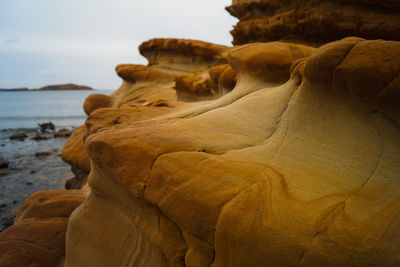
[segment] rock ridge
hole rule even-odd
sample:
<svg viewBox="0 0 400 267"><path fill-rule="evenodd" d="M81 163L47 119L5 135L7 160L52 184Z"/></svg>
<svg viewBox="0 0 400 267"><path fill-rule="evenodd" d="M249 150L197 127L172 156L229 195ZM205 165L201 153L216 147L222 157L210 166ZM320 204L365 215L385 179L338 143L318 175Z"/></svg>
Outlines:
<svg viewBox="0 0 400 267"><path fill-rule="evenodd" d="M341 1L329 0L305 1L298 0L274 1L268 0L264 1L234 1L227 9L231 14L240 20L231 32L234 38L233 44L237 45L251 42L285 41L296 42L316 46L350 36L357 36L369 39L380 39L400 41L399 28L400 15L399 17L400 3L393 1L371 1L345 0Z"/></svg>

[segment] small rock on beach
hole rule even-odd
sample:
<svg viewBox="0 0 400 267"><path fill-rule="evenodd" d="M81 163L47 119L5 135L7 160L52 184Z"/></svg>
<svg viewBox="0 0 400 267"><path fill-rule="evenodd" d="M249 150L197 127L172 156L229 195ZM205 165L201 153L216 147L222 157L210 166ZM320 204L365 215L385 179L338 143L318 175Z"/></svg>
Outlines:
<svg viewBox="0 0 400 267"><path fill-rule="evenodd" d="M27 136L25 133L19 133L12 135L8 138L11 140L15 140L24 141Z"/></svg>
<svg viewBox="0 0 400 267"><path fill-rule="evenodd" d="M46 136L42 134L37 134L32 138L30 139L37 141L46 140L50 138L51 137Z"/></svg>
<svg viewBox="0 0 400 267"><path fill-rule="evenodd" d="M59 130L54 134L55 139L56 138L69 137L72 133L71 131L65 128L63 128Z"/></svg>
<svg viewBox="0 0 400 267"><path fill-rule="evenodd" d="M36 152L35 155L35 157L39 157L38 158L42 157L46 157L51 155L51 152Z"/></svg>
<svg viewBox="0 0 400 267"><path fill-rule="evenodd" d="M48 130L54 131L55 129L55 127L53 123L51 122L43 122L45 123L38 124L41 129L42 132L46 132Z"/></svg>
<svg viewBox="0 0 400 267"><path fill-rule="evenodd" d="M9 162L8 161L3 159L4 158L0 158L0 168L7 168L9 164Z"/></svg>

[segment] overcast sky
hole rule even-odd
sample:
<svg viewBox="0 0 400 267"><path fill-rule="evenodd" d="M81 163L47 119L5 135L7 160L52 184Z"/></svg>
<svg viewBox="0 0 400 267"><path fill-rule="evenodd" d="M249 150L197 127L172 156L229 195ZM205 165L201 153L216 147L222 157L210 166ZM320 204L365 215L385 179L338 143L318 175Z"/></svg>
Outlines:
<svg viewBox="0 0 400 267"><path fill-rule="evenodd" d="M16 88L20 87L37 88L48 84L73 83L88 85L98 89L117 89L121 82L115 73L114 68L117 64L124 63L146 64L146 60L139 54L137 48L141 42L158 37L168 37L194 39L229 45L232 39L229 33L236 21L223 7L230 5L231 0L75 0L0 0L0 88Z"/></svg>

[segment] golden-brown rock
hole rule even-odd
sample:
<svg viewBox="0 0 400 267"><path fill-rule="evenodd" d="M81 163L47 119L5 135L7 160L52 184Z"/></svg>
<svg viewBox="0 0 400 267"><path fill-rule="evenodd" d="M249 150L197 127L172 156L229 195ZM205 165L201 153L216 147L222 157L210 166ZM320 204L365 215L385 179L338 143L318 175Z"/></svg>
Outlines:
<svg viewBox="0 0 400 267"><path fill-rule="evenodd" d="M62 155L62 160L69 164L74 168L81 171L87 175L90 171L90 160L84 146L84 137L87 131L85 124L75 129L71 136L67 140L63 148Z"/></svg>
<svg viewBox="0 0 400 267"><path fill-rule="evenodd" d="M88 96L84 103L84 110L88 115L98 109L110 107L118 108L124 105L137 106L141 106L152 105L160 100L174 103L176 99L176 92L173 88L174 80L181 72L148 66L128 64L124 64L116 66L116 72L123 80L121 87L109 96L101 94L93 94ZM62 159L69 164L75 169L87 175L90 171L90 159L84 147L84 139L87 133L86 125L77 128L73 133L64 146L62 154ZM118 120L113 117L112 123L117 124Z"/></svg>
<svg viewBox="0 0 400 267"><path fill-rule="evenodd" d="M179 39L170 39L168 38L164 39L158 38L160 39L152 39L140 45L139 50L142 55L147 58L150 66L156 66L161 68L179 70L185 72L195 72L204 70L216 65L226 63L227 61L226 56L226 52L229 48L225 46L195 40Z"/></svg>
<svg viewBox="0 0 400 267"><path fill-rule="evenodd" d="M8 228L0 234L0 267L6 267L13 266L17 267L34 266L57 266L61 257L65 255L65 236L68 220L67 218L56 218L54 219L26 219Z"/></svg>
<svg viewBox="0 0 400 267"><path fill-rule="evenodd" d="M211 82L210 76L208 71L202 71L204 72L199 72L191 74L187 74L178 76L175 80L175 85L174 89L178 92L177 93L178 100L185 101L198 101L202 99L206 100L207 99L214 99L220 97L219 93L216 89Z"/></svg>
<svg viewBox="0 0 400 267"><path fill-rule="evenodd" d="M177 84L177 79L171 75L179 72L153 66L122 65L117 68L117 72L124 80L122 87L111 95L113 99L112 108L101 108L91 111L85 127L79 128L64 149L65 152L72 151L75 159L81 158L76 151L85 152L80 154L87 156L81 142L86 135L93 136L117 130L124 131L145 125L153 124L161 132L172 133L184 145L197 130L203 128L209 122L200 120L198 125L190 128L179 134L170 131L170 123L180 118L192 117L229 104L251 92L267 86L283 84L289 76L289 71L292 63L299 59L310 55L315 49L303 46L276 42L268 44L254 44L232 50L229 57L233 67L226 65L219 68L215 67L205 71L209 76L207 86L217 86L226 93L232 90L238 77L240 83L232 94L227 94L218 101L188 104L176 101L171 97L165 97ZM68 230L72 237L68 240L70 256L68 264L74 266L82 264L119 266L139 263L145 259L146 265L159 264L180 264L189 243L189 254L201 263L210 261L196 250L203 250L211 256L209 246L191 234L185 233L185 241L182 240L179 228L156 207L146 201L138 205L129 191L120 190L112 181L106 179L102 182L109 184L110 190L106 192L91 183L92 190L91 195L80 211L87 211L89 217L78 224L72 224ZM118 172L122 169L129 171L131 176L141 180L145 174L131 172L122 162L123 153L130 159L137 148L130 149L130 139L116 134L115 139L129 141L120 148L122 154L114 158L115 153L105 152L104 156L111 160L104 163L112 171ZM103 222L104 211L116 220L106 220L111 226L118 225L114 230L95 237L91 242L107 243L110 247L97 248L91 245L82 250L79 239L84 241L105 226L97 222ZM117 260L116 252L130 246L133 254L137 247L147 243L149 254L143 259L134 257L130 260L124 256ZM143 181L137 184L122 174L119 183L135 191L137 186L137 197L142 194ZM154 222L160 221L160 225L148 223L147 217L135 216L130 210L135 207L153 218ZM223 129L228 125L235 125L236 118L227 116L222 123L217 119L216 123L220 123L218 128ZM133 236L142 238L127 239L128 243L119 245L114 242L131 232L137 232ZM238 128L247 128L251 136L259 135L262 131L244 124ZM232 135L233 139L224 137L227 143L242 146L246 138L241 141ZM100 250L102 256L97 258L86 258L87 254L95 253ZM144 165L150 164L147 158L140 159L139 155L133 157ZM160 151L174 147L172 143L158 147ZM91 173L92 178L96 173L105 171L93 167ZM279 111L270 111L273 118L279 117ZM121 211L111 207L125 203ZM158 136L157 131L153 129L148 134ZM102 201L101 210L96 209L98 201ZM217 117L222 118L226 115L219 111ZM283 93L282 98L286 98L291 94ZM76 161L69 160L75 166L79 166ZM261 70L254 67L251 62L252 60ZM267 104L265 108L269 111L272 106ZM70 149L74 145L78 146L78 150ZM89 224L90 231L83 233ZM247 107L242 106L243 116ZM80 250L80 256L73 252ZM110 198L116 201L110 204ZM140 231L147 231L143 236ZM207 91L211 88L202 87ZM259 116L266 117L261 112ZM254 125L259 123L254 119ZM132 214L126 217L126 212ZM75 233L80 232L79 238ZM194 91L193 95L200 95ZM270 120L267 115L266 120Z"/></svg>
<svg viewBox="0 0 400 267"><path fill-rule="evenodd" d="M101 262L105 264L126 265L128 259L123 257L116 261L113 250L106 249L103 253L103 257L97 259L84 257L85 253L94 253L94 247L89 247L78 256L73 252L81 249L79 240L90 238L96 229L83 234L86 223L93 225L93 221L101 220L103 212L108 212L118 220L109 222L112 226L119 221L125 221L121 226L129 232L136 232L144 243L136 242L130 245L138 247L147 244L145 264L152 264L152 260L166 264L179 265L183 261L185 248L188 247L189 262L209 262L212 257L211 248L208 244L187 231L182 238L178 227L157 208L151 206L146 209L147 201L138 204L136 199L128 196L132 193L138 197L143 196L143 187L154 158L135 146L141 143L135 142L136 136L147 137L154 136L158 140L156 147L144 145L143 149L156 157L165 150L189 147L189 150L202 151L206 140L203 130L210 126L210 134L215 133L211 128L221 129L220 134L214 137L225 139L220 145L225 146L241 147L245 144L254 142L253 138L263 138L265 129L256 127L261 122L256 119L248 122L252 125L244 123L237 124L238 117L227 116L224 109L203 113L214 108L213 104L199 107L194 106L192 111L176 112L168 117L162 116L148 126L145 121L139 126L135 127L138 123L133 116L134 109L103 109L93 112L87 122L90 135L87 140L91 140L92 136L113 136L113 140L96 142L89 141L89 149L91 156L95 161L91 174L91 196L78 213L85 210L90 211L85 218L89 220L85 223L72 223L69 230L70 236L78 236L74 233L80 232L79 239L69 238L68 251L75 256L70 258L68 264L76 265L83 264L97 264ZM265 44L255 44L231 51L230 57L234 67L239 73L239 83L235 89L239 91L232 96L226 95L224 100L217 105L226 106L243 96L266 85L275 85L282 84L282 75L284 67L288 76L290 67L289 60L295 61L313 52L312 48L281 43ZM162 221L164 226L155 229L143 216L148 215L132 214L131 220L123 219L133 206L145 213L153 214L154 221ZM265 103L264 108L270 116L260 112L257 117L269 121L278 120L281 110L273 110L276 99L271 99L271 104ZM258 65L263 68L268 70L263 72L257 71L251 66L250 62L255 56L258 45L264 48L257 51L265 51L259 55ZM127 169L122 163L122 158L131 158L137 160L141 164ZM180 121L176 119L182 116L192 117L195 113L199 114L204 113L204 119L200 116L194 117L192 122L186 125L185 120ZM240 105L241 114L240 118L247 117L251 109L246 112L246 105ZM101 185L95 185L99 182L108 184L114 190L105 192ZM224 134L224 127L240 127L232 130L231 137ZM115 180L103 179L99 173L106 173L112 177L120 177ZM92 243L103 242L108 236L97 236ZM237 138L235 131L245 130L249 137L244 134L241 138ZM122 210L110 208L117 203L125 203ZM205 115L211 112L215 120L215 124L209 121ZM285 100L292 94L284 91L280 97ZM119 118L118 124L104 123L108 120L112 122L112 118ZM103 211L92 208L98 205L98 201L102 202ZM173 130L175 125L180 125L181 132ZM281 109L286 106L286 101L280 100ZM110 144L116 151L105 151ZM138 265L142 259L134 258L133 262ZM195 139L199 139L199 144L189 144ZM120 190L118 184L131 191ZM100 154L111 156L99 159ZM123 233L115 231L111 235L119 235ZM119 200L123 195L127 195L126 200ZM204 151L213 151L212 145ZM120 246L111 242L110 247ZM138 173L142 166L148 166ZM176 122L170 122L174 116ZM98 127L103 120L103 127ZM215 150L219 149L215 142ZM110 198L115 200L110 204ZM170 231L178 233L171 235ZM103 166L99 171L98 165ZM276 71L276 78L272 75ZM118 139L122 142L120 147ZM115 133L108 135L110 131ZM133 134L132 139L128 136ZM126 133L121 137L122 132Z"/></svg>
<svg viewBox="0 0 400 267"><path fill-rule="evenodd" d="M216 99L230 92L235 86L237 79L235 71L231 68L229 64L222 64L213 67L205 71L188 74L179 75L175 80L175 84L174 88L177 92L177 98L181 101L195 101Z"/></svg>
<svg viewBox="0 0 400 267"><path fill-rule="evenodd" d="M156 67L139 65L129 64L117 65L116 70L117 73L123 80L134 83L145 82L151 82L155 83L170 82L174 80L176 76L180 74L180 72L173 71Z"/></svg>
<svg viewBox="0 0 400 267"><path fill-rule="evenodd" d="M72 211L83 202L86 192L74 190L58 190L54 191L41 191L34 194L25 201L18 211L18 213L13 225L0 234L0 266L5 267L13 266L17 267L34 266L57 266L60 261L65 254L65 236L69 217Z"/></svg>
<svg viewBox="0 0 400 267"><path fill-rule="evenodd" d="M84 110L89 115L95 110L108 107L117 108L122 107L126 108L133 107L136 111L141 110L139 117L149 117L141 115L145 112L152 115L171 113L171 108L156 109L160 107L176 107L184 105L176 103L177 94L175 88L184 95L183 99L187 100L196 101L218 97L227 92L226 90L215 93L213 87L208 78L195 82L190 78L190 82L182 83L180 77L199 77L190 73L204 70L227 61L226 53L229 49L228 47L200 41L180 39L152 39L142 44L139 48L140 52L148 59L149 66L129 64L121 64L116 67L116 72L123 80L122 86L109 96L98 94L91 94L84 103ZM62 159L69 164L77 171L88 174L90 170L90 160L84 148L83 140L87 133L86 126L81 126L76 129L63 148ZM101 125L113 124L119 124L119 119L113 118L110 122L107 118ZM153 107L152 112L143 111L140 106ZM139 120L137 114L132 115ZM227 77L234 76L231 72ZM95 131L96 126L91 129ZM132 112L132 108L127 110Z"/></svg>
<svg viewBox="0 0 400 267"><path fill-rule="evenodd" d="M217 88L218 88L221 93L220 94L220 95L224 95L232 90L235 86L237 82L237 77L235 72L231 66L230 65L226 65L220 74L212 72L214 71L211 68L209 72L212 80L213 82L214 80L214 84L218 84Z"/></svg>
<svg viewBox="0 0 400 267"><path fill-rule="evenodd" d="M283 40L318 45L348 36L357 36L370 39L400 40L400 17L399 13L400 3L389 0L385 1L365 0L288 0L283 1L269 0L259 1L232 1L232 5L226 8L232 15L238 17L240 21L231 32L234 38L233 43L237 44Z"/></svg>
<svg viewBox="0 0 400 267"><path fill-rule="evenodd" d="M55 217L60 218L68 218L74 209L80 205L83 201L85 197L85 193L80 190L50 190L48 191L40 191L35 193L25 200L23 204L19 208L18 213L15 219L15 223L28 218L42 218L42 219Z"/></svg>
<svg viewBox="0 0 400 267"><path fill-rule="evenodd" d="M217 100L197 105L196 112L179 112L139 123L126 122L97 131L86 138L86 145L92 161L92 169L89 180L92 190L89 197L71 218L68 231L66 263L70 266L98 265L103 266L321 266L396 266L400 260L397 250L400 244L400 219L398 212L400 205L400 184L397 176L400 171L400 133L397 120L399 91L397 85L400 69L400 43L383 41L366 41L355 37L324 45L311 56L295 63L290 80L284 84L276 83L273 70L283 79L280 66L285 66L286 52L262 57L276 63L276 68L259 69L249 63L257 58L251 46L231 51L230 62L238 77L238 82L232 92ZM282 55L282 65L278 64L278 55Z"/></svg>
<svg viewBox="0 0 400 267"><path fill-rule="evenodd" d="M113 102L113 98L107 95L101 94L90 94L85 100L83 108L86 114L89 115L94 110L100 108L104 108L112 106Z"/></svg>
<svg viewBox="0 0 400 267"><path fill-rule="evenodd" d="M121 87L110 95L114 100L112 107L119 107L124 104L137 105L145 105L160 100L165 100L172 101L176 100L176 92L172 89L175 78L182 74L182 71L177 71L149 66L126 64L117 66L116 69L117 73L123 80Z"/></svg>

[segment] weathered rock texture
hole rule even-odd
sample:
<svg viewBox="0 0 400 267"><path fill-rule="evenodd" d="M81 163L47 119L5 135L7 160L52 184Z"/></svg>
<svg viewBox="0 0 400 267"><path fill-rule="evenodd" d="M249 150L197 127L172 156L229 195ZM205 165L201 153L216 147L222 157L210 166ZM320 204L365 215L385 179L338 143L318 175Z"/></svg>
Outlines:
<svg viewBox="0 0 400 267"><path fill-rule="evenodd" d="M357 36L370 39L400 40L400 2L393 0L378 1L374 0L233 0L232 5L226 8L231 14L240 20L231 32L234 39L232 44L242 44L252 42L263 42L281 40L317 45L333 41L349 36Z"/></svg>
<svg viewBox="0 0 400 267"><path fill-rule="evenodd" d="M86 194L84 191L78 191L72 190L68 191L62 190L56 191L45 191L37 192L27 199L19 209L14 224L0 234L0 267L50 266L56 266L62 259L65 255L65 236L69 217L72 211L83 202Z"/></svg>
<svg viewBox="0 0 400 267"><path fill-rule="evenodd" d="M278 42L249 44L223 50L224 64L216 60L212 67L202 61L191 73L176 69L174 59L163 59L164 66L119 65L116 72L124 79L122 87L110 96L90 95L83 106L89 116L85 125L77 129L69 139L62 155L76 170L89 173L90 194L81 206L73 212L68 224L65 266L373 266L397 266L400 262L398 251L400 244L400 182L400 129L400 43L391 41L370 41L359 38L347 38L315 49L307 46ZM50 266L61 263L64 252L64 235L69 214L85 197L87 191L71 191L63 204L50 204L61 196L59 192L51 196L34 195L22 206L14 225L0 235L0 260L1 266L24 266L31 262ZM177 100L174 89L191 92L194 102L188 103ZM221 93L219 99L203 101L204 91ZM179 62L185 62L180 53L174 51L172 58L178 53Z"/></svg>
<svg viewBox="0 0 400 267"><path fill-rule="evenodd" d="M292 266L400 266L400 179L400 43L395 41L369 40L353 37L326 44L318 48L286 42L260 43L256 41L280 40L317 45L349 35L400 40L399 5L396 1L354 0L268 1L234 0L228 10L241 20L232 32L235 44L251 43L231 48L193 40L154 39L142 44L138 49L150 62L147 66L127 64L117 66L116 71L123 81L121 87L109 96L94 93L87 98L83 108L89 116L85 124L75 130L66 143L61 157L72 166L75 176L66 187L73 188L83 186L88 175L90 189L78 190L39 192L27 199L20 209L14 224L0 235L0 266Z"/></svg>
<svg viewBox="0 0 400 267"><path fill-rule="evenodd" d="M227 62L227 53L229 47L194 40L174 39L153 39L142 44L139 48L141 54L146 57L149 62L148 66L128 64L117 65L116 72L123 81L122 86L109 96L100 94L91 94L84 103L84 110L89 115L95 110L103 108L114 108L114 114L121 114L121 116L113 116L108 119L100 117L101 124L117 125L125 113L135 113L135 121L146 119L170 112L178 108L191 105L183 102L178 103L177 98L194 101L217 98L231 90L235 84L236 76L234 72L227 64L219 65ZM76 129L63 148L62 157L64 161L71 165L73 169L87 176L90 171L90 159L84 147L84 139L87 133L86 125ZM218 72L214 70L219 66L224 66L222 71Z"/></svg>
<svg viewBox="0 0 400 267"><path fill-rule="evenodd" d="M89 173L90 191L41 192L32 196L21 208L14 225L0 235L0 266L25 266L32 263L47 266L61 265L65 254L65 266L356 266L397 266L400 262L398 250L400 243L400 185L398 177L400 170L400 43L392 41L370 41L353 37L327 44L317 49L302 45L281 42L255 43L219 50L221 56L203 57L203 49L192 70L184 72L181 68L193 54L165 49L158 39L153 47L163 52L152 54L149 49L143 54L152 55L152 66L120 65L116 69L123 82L122 87L109 96L95 94L88 97L84 105L85 112L89 115L85 125L76 129L64 148L63 157L79 175ZM183 102L177 99L176 90L184 92L183 97L193 102ZM66 230L69 215L84 199L89 194L81 206L73 212ZM206 94L220 98L203 101ZM67 231L66 253L64 249L64 232ZM189 40L183 40L184 48Z"/></svg>
<svg viewBox="0 0 400 267"><path fill-rule="evenodd" d="M222 99L222 103L212 101L209 106L197 107L196 103L181 102L177 100L196 101L220 97L231 91L235 86L237 78L235 70L228 64L219 64L227 61L228 47L220 46L198 41L170 39L155 39L144 43L140 46L140 50L143 55L147 56L150 66L126 64L117 66L116 72L123 80L121 87L109 96L98 94L89 95L84 104L84 111L92 117L84 126L78 127L67 141L62 153L62 158L76 170L84 175L88 175L90 171L90 159L84 146L84 140L88 134L111 127L126 123L134 123L170 113L175 113L179 110L188 113L200 111L204 109L212 109L216 105L223 105L224 101L232 101ZM244 48L248 58L246 62L249 66L245 66L251 72L248 77L257 76L257 80L270 83L284 83L289 77L289 71L293 62L311 53L313 49L309 47L279 43L263 44L259 43L235 48L239 55ZM240 97L249 89L242 85L243 89L237 90L227 99ZM184 64L188 65L186 72L182 71ZM187 72L193 68L195 72ZM247 46L252 48L246 50Z"/></svg>
<svg viewBox="0 0 400 267"><path fill-rule="evenodd" d="M139 50L142 55L147 58L150 66L157 66L161 68L180 70L186 72L200 71L211 67L219 63L220 64L226 63L227 60L225 52L227 51L227 46L218 45L200 41L180 39L152 39L140 45Z"/></svg>
<svg viewBox="0 0 400 267"><path fill-rule="evenodd" d="M158 117L136 121L137 109L100 109L93 111L87 121L88 135L85 144L93 163L89 181L92 190L87 200L74 212L69 225L67 237L67 264L73 266L95 265L106 266L290 266L298 265L311 266L395 266L399 264L400 222L399 211L400 187L398 176L400 169L399 92L400 42L368 41L358 38L349 38L322 46L308 58L312 48L280 43L252 44L229 50L229 63L238 77L235 89L217 100L200 103ZM293 63L290 80L283 84L285 71ZM119 124L101 123L101 117L109 121L118 116ZM293 55L306 58L295 61Z"/></svg>
<svg viewBox="0 0 400 267"><path fill-rule="evenodd" d="M310 58L311 48L281 43L251 44L229 50L229 63L239 78L233 90L217 100L199 103L166 114L158 113L140 120L140 115L146 108L99 109L92 112L86 124L88 135L85 144L93 163L89 179L91 192L88 198L72 215L68 229L66 263L70 266L273 266L395 266L399 264L400 228L400 185L398 177L400 170L400 91L400 42L368 41L358 38L348 38L320 47ZM284 83L287 68L293 64L290 79ZM116 117L120 123L109 124ZM294 56L306 58L295 61ZM156 107L149 107L149 115Z"/></svg>

